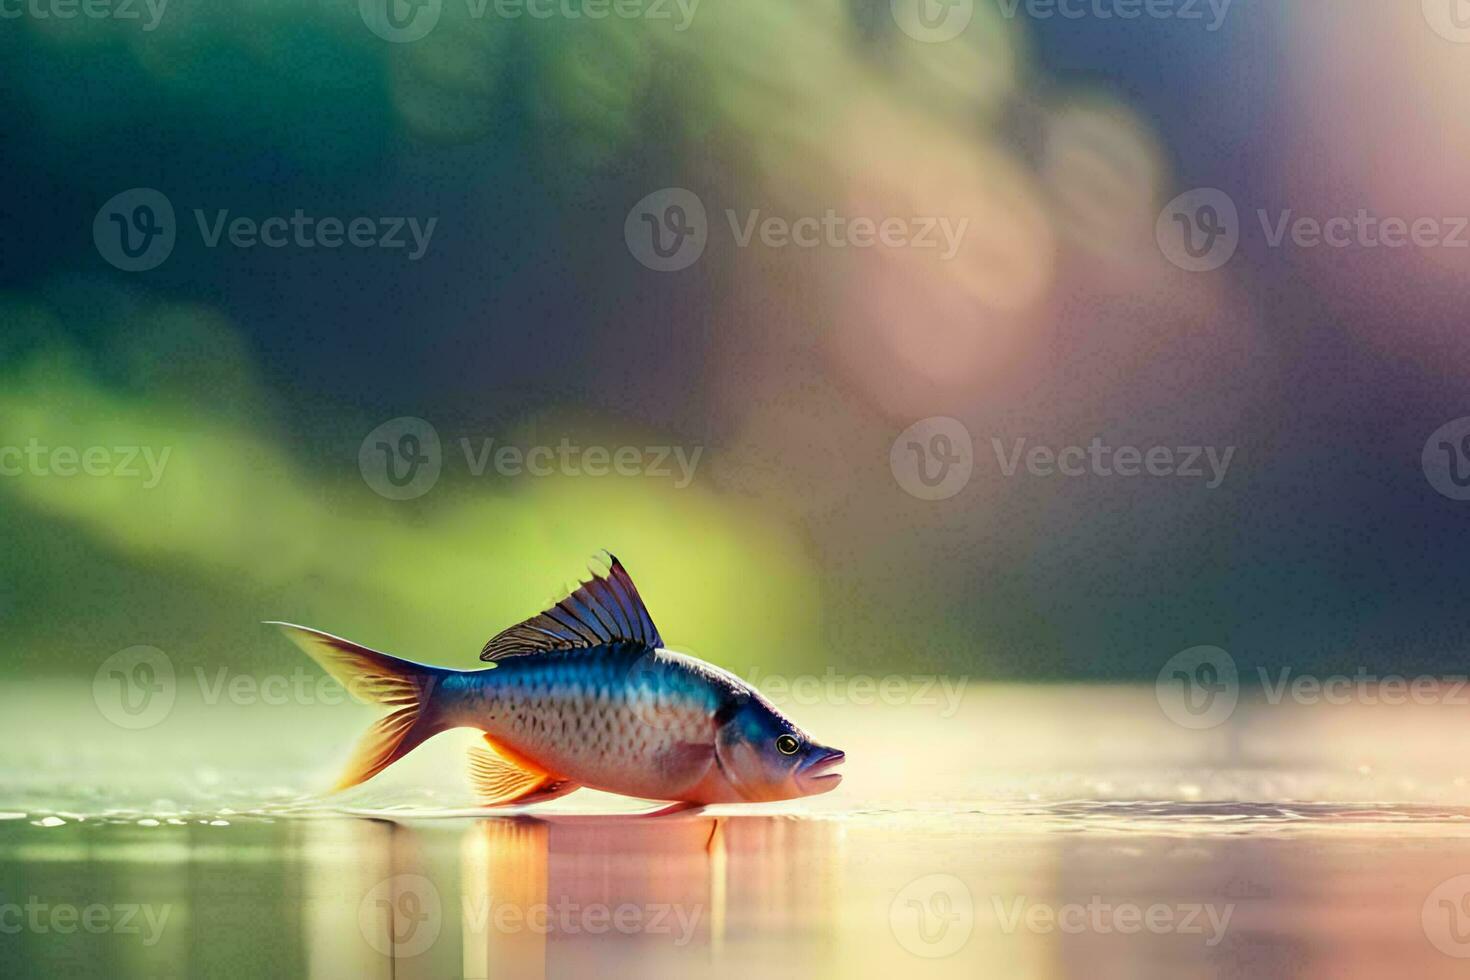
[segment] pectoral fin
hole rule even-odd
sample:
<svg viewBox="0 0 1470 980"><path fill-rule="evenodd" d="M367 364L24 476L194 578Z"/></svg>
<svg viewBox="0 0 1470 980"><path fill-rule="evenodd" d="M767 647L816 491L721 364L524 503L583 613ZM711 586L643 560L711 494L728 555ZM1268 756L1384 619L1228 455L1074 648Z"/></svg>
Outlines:
<svg viewBox="0 0 1470 980"><path fill-rule="evenodd" d="M477 746L470 750L470 774L472 783L482 805L487 806L501 806L539 802L565 795L579 788L579 784L548 772L526 759L499 745L487 735L484 746Z"/></svg>

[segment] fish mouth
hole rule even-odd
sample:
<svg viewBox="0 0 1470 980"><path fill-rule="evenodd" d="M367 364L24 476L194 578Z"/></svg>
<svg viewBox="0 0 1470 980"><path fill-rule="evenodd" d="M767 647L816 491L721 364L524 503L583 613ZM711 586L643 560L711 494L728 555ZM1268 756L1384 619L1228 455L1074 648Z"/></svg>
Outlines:
<svg viewBox="0 0 1470 980"><path fill-rule="evenodd" d="M832 770L845 760L845 753L837 749L827 749L799 772L799 781L810 794L831 791L842 781L842 774Z"/></svg>

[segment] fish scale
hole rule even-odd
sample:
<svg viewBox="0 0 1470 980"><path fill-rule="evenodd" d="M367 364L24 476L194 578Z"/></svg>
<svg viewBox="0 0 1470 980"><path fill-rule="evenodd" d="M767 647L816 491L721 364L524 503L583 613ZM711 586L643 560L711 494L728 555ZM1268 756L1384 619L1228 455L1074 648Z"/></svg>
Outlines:
<svg viewBox="0 0 1470 980"><path fill-rule="evenodd" d="M477 727L519 754L537 759L553 772L592 786L611 778L639 778L638 770L659 772L667 768L667 756L697 745L712 748L720 693L705 682L694 661L667 650L649 650L627 644L612 644L507 660L494 667L444 680L445 710L475 721Z"/></svg>
<svg viewBox="0 0 1470 980"><path fill-rule="evenodd" d="M611 555L610 567L543 612L494 636L481 651L490 669L463 671L409 662L316 630L280 623L289 637L350 690L393 709L362 738L337 789L365 781L437 733L456 726L481 729L491 745L471 752L471 775L484 803L498 805L552 799L583 786L631 796L702 803L787 799L830 790L841 777L829 770L843 759L842 752L817 744L742 679L697 659L667 650L629 575Z"/></svg>

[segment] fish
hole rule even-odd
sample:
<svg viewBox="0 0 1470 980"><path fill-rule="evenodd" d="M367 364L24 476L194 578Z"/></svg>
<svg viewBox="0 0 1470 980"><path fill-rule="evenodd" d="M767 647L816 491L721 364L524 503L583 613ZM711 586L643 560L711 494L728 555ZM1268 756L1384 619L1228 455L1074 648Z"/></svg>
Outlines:
<svg viewBox="0 0 1470 980"><path fill-rule="evenodd" d="M749 684L727 670L666 647L628 572L614 555L604 553L605 567L546 610L491 637L479 654L486 668L461 670L405 660L314 629L283 622L271 622L356 698L391 708L360 740L333 792L367 781L435 735L456 728L479 729L483 740L470 750L469 777L480 804L491 807L522 806L556 799L583 787L630 797L694 805L783 801L829 792L839 785L845 752L817 742Z"/></svg>

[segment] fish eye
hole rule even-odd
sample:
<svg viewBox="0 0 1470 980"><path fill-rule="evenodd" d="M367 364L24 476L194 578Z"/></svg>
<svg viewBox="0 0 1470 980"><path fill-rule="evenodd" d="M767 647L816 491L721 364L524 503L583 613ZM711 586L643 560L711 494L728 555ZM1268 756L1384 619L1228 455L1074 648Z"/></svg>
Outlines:
<svg viewBox="0 0 1470 980"><path fill-rule="evenodd" d="M785 755L794 755L800 747L800 741L794 736L790 734L781 734L776 740L776 746L779 752Z"/></svg>

